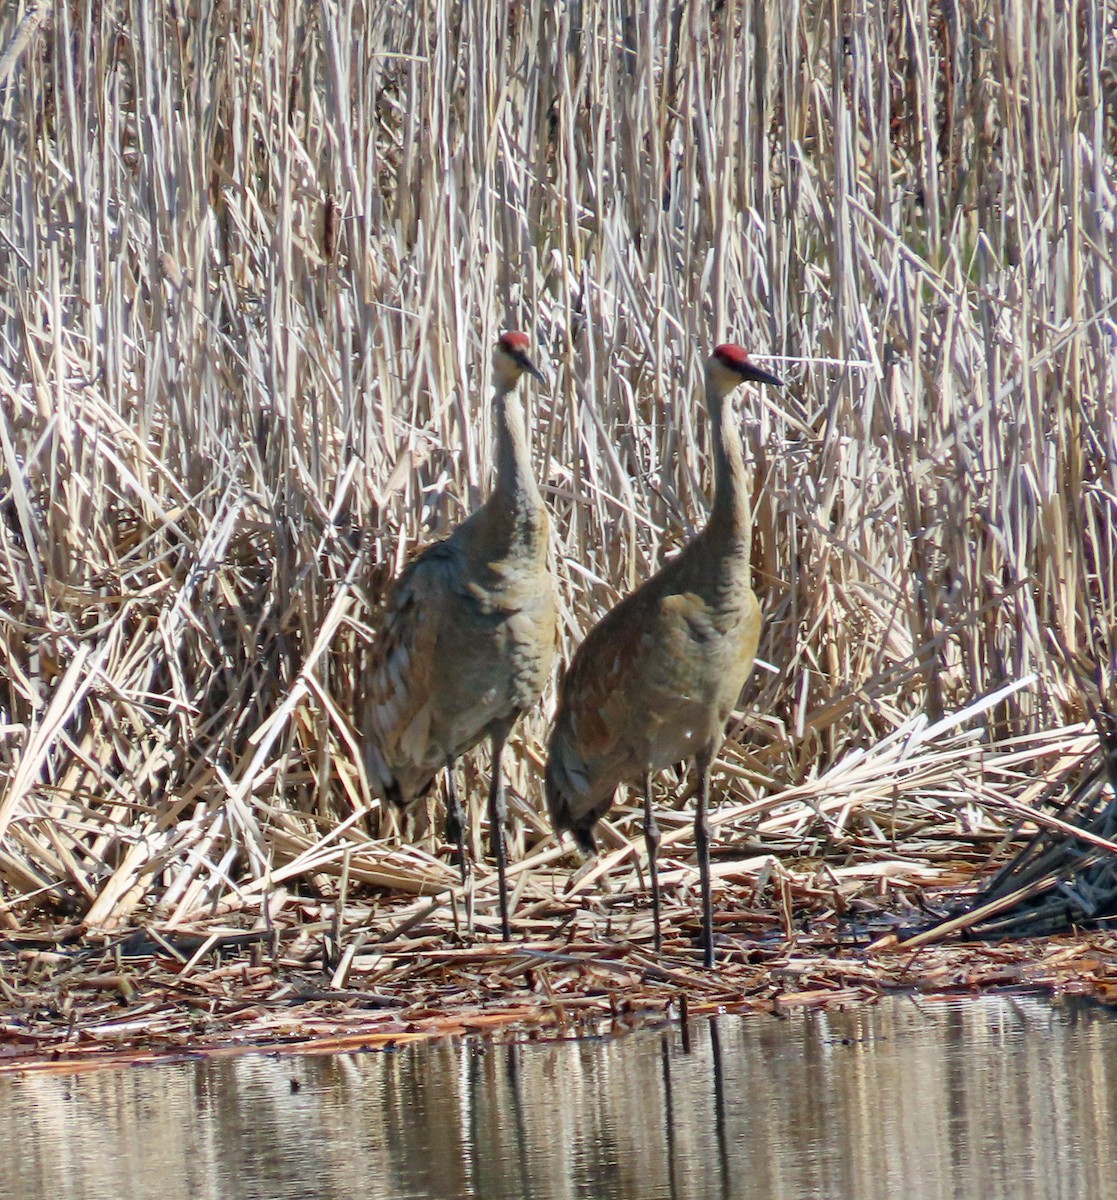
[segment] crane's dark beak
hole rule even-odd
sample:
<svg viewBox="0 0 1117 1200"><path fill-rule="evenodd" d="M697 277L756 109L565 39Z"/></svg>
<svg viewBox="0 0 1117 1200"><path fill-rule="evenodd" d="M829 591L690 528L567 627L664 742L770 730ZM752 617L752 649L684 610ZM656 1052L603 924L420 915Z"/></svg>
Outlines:
<svg viewBox="0 0 1117 1200"><path fill-rule="evenodd" d="M520 351L515 354L515 360L522 370L529 373L542 383L546 382L545 378L541 371L535 366L525 352Z"/></svg>
<svg viewBox="0 0 1117 1200"><path fill-rule="evenodd" d="M742 374L744 380L759 383L782 387L785 383L779 377L758 367L749 362L743 369Z"/></svg>

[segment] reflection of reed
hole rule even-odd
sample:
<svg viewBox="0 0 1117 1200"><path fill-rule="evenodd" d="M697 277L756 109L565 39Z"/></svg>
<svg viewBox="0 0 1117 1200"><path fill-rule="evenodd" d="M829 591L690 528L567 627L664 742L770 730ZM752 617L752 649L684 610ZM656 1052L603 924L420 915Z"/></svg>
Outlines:
<svg viewBox="0 0 1117 1200"><path fill-rule="evenodd" d="M1117 1024L1090 1009L1064 1014L1034 1000L989 1000L950 1006L904 999L845 1013L808 1013L785 1020L719 1017L691 1022L691 1053L684 1053L678 1030L636 1033L620 1040L499 1046L474 1042L326 1059L249 1058L155 1069L1 1079L0 1199L254 1200L260 1197L388 1198L393 1196L639 1199L830 1196L947 1198L1106 1195L1117 1150Z"/></svg>

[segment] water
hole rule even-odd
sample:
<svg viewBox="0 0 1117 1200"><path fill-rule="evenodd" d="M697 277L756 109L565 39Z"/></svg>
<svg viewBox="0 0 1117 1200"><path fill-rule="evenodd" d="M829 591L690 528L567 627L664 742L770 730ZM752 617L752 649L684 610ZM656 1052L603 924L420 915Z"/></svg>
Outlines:
<svg viewBox="0 0 1117 1200"><path fill-rule="evenodd" d="M679 1029L637 1032L621 1039L513 1045L424 1044L397 1051L319 1058L247 1057L85 1073L0 1076L0 1197L27 1200L262 1200L404 1197L613 1198L944 1198L1117 1197L1117 1023L1098 1009L1050 1006L1035 998L993 998L951 1003L899 998L841 1013L801 1013L788 1019L725 1016L693 1020L690 1053L684 1052Z"/></svg>

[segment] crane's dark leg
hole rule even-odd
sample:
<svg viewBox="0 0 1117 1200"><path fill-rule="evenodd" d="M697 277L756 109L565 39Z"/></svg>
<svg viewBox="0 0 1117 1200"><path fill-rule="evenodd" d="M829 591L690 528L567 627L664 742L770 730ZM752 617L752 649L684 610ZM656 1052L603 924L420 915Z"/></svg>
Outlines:
<svg viewBox="0 0 1117 1200"><path fill-rule="evenodd" d="M695 839L699 866L702 908L702 940L704 952L704 965L708 968L715 966L712 911L710 867L710 839L711 833L708 817L708 808L711 768L714 752L709 746L699 753L696 760L698 775L697 803L695 823Z"/></svg>
<svg viewBox="0 0 1117 1200"><path fill-rule="evenodd" d="M654 949L657 954L661 953L662 947L661 922L661 911L657 861L661 836L652 806L651 772L644 771L644 828L651 890L654 928Z"/></svg>
<svg viewBox="0 0 1117 1200"><path fill-rule="evenodd" d="M465 823L461 801L456 789L454 777L454 760L448 757L446 764L446 815L445 834L447 842L456 845L457 855L463 886L467 881L468 875L468 865L465 841Z"/></svg>
<svg viewBox="0 0 1117 1200"><path fill-rule="evenodd" d="M492 774L489 796L489 816L492 847L497 866L502 936L504 941L511 941L506 871L505 826L507 811L502 770L502 755L507 731L499 730L492 733Z"/></svg>

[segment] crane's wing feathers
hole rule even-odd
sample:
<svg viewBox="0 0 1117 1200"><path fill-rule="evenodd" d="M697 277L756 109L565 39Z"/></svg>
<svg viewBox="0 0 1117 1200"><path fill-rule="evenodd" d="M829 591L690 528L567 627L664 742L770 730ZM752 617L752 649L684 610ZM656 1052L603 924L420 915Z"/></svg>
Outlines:
<svg viewBox="0 0 1117 1200"><path fill-rule="evenodd" d="M587 759L607 756L623 735L626 722L623 717L633 702L628 690L633 667L648 648L648 632L643 622L633 618L635 605L628 602L638 597L629 597L610 612L590 633L579 649L563 687L563 708L569 711L573 731L579 746Z"/></svg>
<svg viewBox="0 0 1117 1200"><path fill-rule="evenodd" d="M368 671L365 709L366 719L365 739L366 763L373 788L399 802L421 793L442 764L437 757L431 763L429 742L432 690L436 686L437 646L440 627L451 596L462 591L460 558L446 541L429 546L404 569L392 589Z"/></svg>
<svg viewBox="0 0 1117 1200"><path fill-rule="evenodd" d="M647 622L640 619L644 600L639 592L626 597L592 629L579 648L562 683L559 706L549 750L546 775L546 791L549 810L556 830L570 830L584 850L593 851L593 825L609 808L617 784L629 773L626 737L632 703L631 675L634 663L650 648Z"/></svg>
<svg viewBox="0 0 1117 1200"><path fill-rule="evenodd" d="M592 825L608 810L617 785L674 761L685 759L717 737L750 669L759 633L759 608L750 589L744 589L729 603L715 604L678 578L681 572L662 572L611 610L583 641L563 682L547 766L547 798L556 829L570 829L585 849L592 846Z"/></svg>

